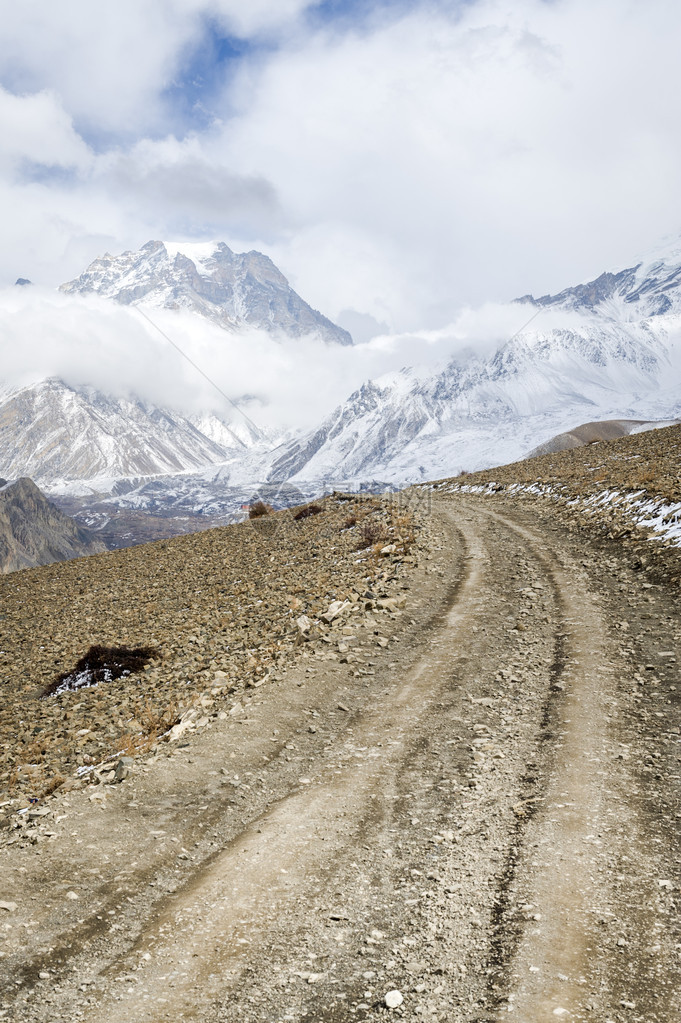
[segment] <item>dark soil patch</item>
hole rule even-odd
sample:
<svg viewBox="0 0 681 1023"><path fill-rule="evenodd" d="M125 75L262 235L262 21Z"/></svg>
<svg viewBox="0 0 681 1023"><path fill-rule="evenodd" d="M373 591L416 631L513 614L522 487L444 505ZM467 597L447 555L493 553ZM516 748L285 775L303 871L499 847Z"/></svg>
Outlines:
<svg viewBox="0 0 681 1023"><path fill-rule="evenodd" d="M159 657L159 652L156 648L147 646L134 648L124 647L108 647L101 645L92 645L84 656L79 659L74 668L60 674L44 689L44 697L67 691L73 691L111 681L139 672L152 660Z"/></svg>

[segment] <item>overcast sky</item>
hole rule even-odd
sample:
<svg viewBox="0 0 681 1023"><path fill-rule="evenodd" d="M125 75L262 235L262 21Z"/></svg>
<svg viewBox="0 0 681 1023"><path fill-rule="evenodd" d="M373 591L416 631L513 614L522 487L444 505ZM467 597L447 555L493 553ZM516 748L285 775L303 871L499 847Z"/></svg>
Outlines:
<svg viewBox="0 0 681 1023"><path fill-rule="evenodd" d="M633 261L662 237L681 230L681 92L677 80L681 6L673 0L385 0L120 0L114 5L82 0L3 0L0 42L0 197L3 213L0 284L22 276L52 286L77 274L97 254L138 247L149 239L222 239L234 248L258 248L270 254L305 299L335 319L350 309L398 331L439 328L455 319L461 306L556 290Z"/></svg>

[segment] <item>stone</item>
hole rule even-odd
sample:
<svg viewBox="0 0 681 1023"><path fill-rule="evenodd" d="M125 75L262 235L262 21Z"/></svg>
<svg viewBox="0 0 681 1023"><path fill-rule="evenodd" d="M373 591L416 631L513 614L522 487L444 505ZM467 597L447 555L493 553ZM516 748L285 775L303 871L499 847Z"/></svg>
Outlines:
<svg viewBox="0 0 681 1023"><path fill-rule="evenodd" d="M386 993L384 997L384 1001L387 1008L391 1009L399 1007L403 1003L404 999L402 994L399 990L395 989Z"/></svg>
<svg viewBox="0 0 681 1023"><path fill-rule="evenodd" d="M0 901L0 911L4 911L10 913L14 913L18 908L17 903L13 902Z"/></svg>
<svg viewBox="0 0 681 1023"><path fill-rule="evenodd" d="M50 812L48 808L40 808L29 811L27 816L29 820L34 821L48 816Z"/></svg>
<svg viewBox="0 0 681 1023"><path fill-rule="evenodd" d="M71 901L75 901L79 900L79 894L72 890L68 890L65 895L65 898Z"/></svg>
<svg viewBox="0 0 681 1023"><path fill-rule="evenodd" d="M114 773L113 781L116 783L120 783L128 777L133 764L133 757L123 756L118 761Z"/></svg>
<svg viewBox="0 0 681 1023"><path fill-rule="evenodd" d="M349 602L347 601L333 601L330 605L326 612L321 615L322 620L329 624L333 621L340 615L344 613L346 609L350 607Z"/></svg>
<svg viewBox="0 0 681 1023"><path fill-rule="evenodd" d="M296 625L301 635L306 635L310 630L313 624L311 619L307 615L303 614L296 619Z"/></svg>

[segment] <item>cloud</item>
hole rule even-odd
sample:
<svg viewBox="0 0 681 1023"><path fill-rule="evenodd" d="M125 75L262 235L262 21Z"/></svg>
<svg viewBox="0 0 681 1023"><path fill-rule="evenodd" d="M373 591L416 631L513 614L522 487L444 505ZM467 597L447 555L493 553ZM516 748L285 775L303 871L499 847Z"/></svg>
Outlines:
<svg viewBox="0 0 681 1023"><path fill-rule="evenodd" d="M27 96L15 96L0 86L0 124L2 131L2 146L0 150L0 168L10 177L25 172L27 167L60 168L83 172L92 165L92 153L74 128L71 119L56 96L52 92L46 91Z"/></svg>
<svg viewBox="0 0 681 1023"><path fill-rule="evenodd" d="M643 5L610 0L521 0L511 6L501 0L373 5L371 18L358 18L355 5L315 5L301 0L124 0L114 9L78 0L57 4L37 0L7 8L0 40L0 125L7 128L8 154L0 165L0 199L6 212L0 272L7 281L22 275L54 284L73 276L105 248L118 252L160 235L222 237L232 247L262 248L274 259L305 299L333 318L345 309L387 325L392 333L434 330L453 320L462 306L552 291L636 261L638 253L681 226L681 138L676 131L681 103L676 81L676 42L681 32L681 7L658 0ZM207 38L219 38L246 40L238 56L205 68L211 93L193 121L186 78Z"/></svg>
<svg viewBox="0 0 681 1023"><path fill-rule="evenodd" d="M195 138L179 142L171 137L159 142L143 141L128 152L117 152L99 162L97 179L104 183L111 195L128 208L129 212L141 214L148 220L154 219L158 227L157 234L177 233L178 226L185 232L211 234L228 226L232 233L244 234L255 231L263 235L275 233L281 222L281 210L275 190L269 181L255 174L238 175L219 163L207 160Z"/></svg>
<svg viewBox="0 0 681 1023"><path fill-rule="evenodd" d="M450 326L436 331L378 336L354 346L329 345L314 338L285 338L254 330L234 335L189 312L155 309L150 318L189 358L184 360L153 326L133 309L93 296L74 296L35 287L0 290L0 348L3 352L3 384L25 385L53 375L75 387L91 386L113 395L136 398L188 414L211 411L228 420L235 415L220 391L239 403L259 425L275 431L314 426L365 381L399 373L407 365L426 375L454 358L469 358L471 351L488 354L514 334L528 319L527 307L486 305L477 310L465 309ZM188 360L203 370L216 385L212 387ZM557 314L542 312L544 327ZM571 318L559 313L563 325Z"/></svg>
<svg viewBox="0 0 681 1023"><path fill-rule="evenodd" d="M368 35L319 33L300 48L279 51L264 67L256 83L245 77L242 114L225 133L225 150L236 167L265 170L287 209L296 211L302 223L294 241L281 246L279 259L292 261L296 276L307 281L311 300L334 314L340 302L381 318L392 309L392 322L409 329L443 323L459 303L562 287L632 258L635 247L649 244L681 217L681 206L673 183L681 167L681 145L668 126L678 119L679 94L673 83L673 40L681 26L681 12L662 2L626 10L608 0L590 4L569 0L557 4L479 2L456 17L419 10ZM334 271L327 273L327 252L343 251L356 266L351 292L339 297ZM632 75L632 67L655 68L654 74ZM359 254L368 246L377 251L366 260ZM325 258L318 260L320 238Z"/></svg>
<svg viewBox="0 0 681 1023"><path fill-rule="evenodd" d="M52 0L33 0L29 3L5 5L0 40L0 78L14 93L36 92L54 89L81 128L95 136L111 133L132 137L138 132L156 133L173 125L173 111L164 107L164 91L181 76L185 65L212 25L227 33L249 36L278 30L309 5L310 0L249 0L248 5L239 0L120 0L114 5L93 4L88 0L65 0L57 5Z"/></svg>

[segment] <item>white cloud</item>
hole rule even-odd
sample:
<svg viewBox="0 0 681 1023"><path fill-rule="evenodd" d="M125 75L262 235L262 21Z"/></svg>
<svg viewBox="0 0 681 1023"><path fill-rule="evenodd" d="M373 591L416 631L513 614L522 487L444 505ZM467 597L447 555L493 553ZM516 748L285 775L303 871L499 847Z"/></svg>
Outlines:
<svg viewBox="0 0 681 1023"><path fill-rule="evenodd" d="M337 37L324 34L274 56L256 82L245 79L241 117L224 132L226 158L243 171L259 168L274 183L284 207L298 216L301 226L292 244L280 248L282 262L290 256L298 278L307 280L310 299L333 313L349 303L379 317L386 306L393 311L392 321L410 328L443 322L462 301L507 297L533 289L559 288L633 256L633 251L681 222L681 207L675 183L681 168L681 143L669 126L678 122L680 98L675 83L674 41L681 29L681 11L659 0L645 6L573 0L552 4L531 0L513 6L491 1L470 5L459 19L421 11L368 35ZM370 243L378 256L355 262L353 292L340 295L326 259L317 259L320 236L325 249L358 253Z"/></svg>
<svg viewBox="0 0 681 1023"><path fill-rule="evenodd" d="M26 165L38 164L45 168L59 168L86 171L92 164L92 154L74 128L71 119L56 96L48 91L26 96L13 95L0 86L0 132L2 139L2 146L0 150L0 167L10 175L20 173Z"/></svg>
<svg viewBox="0 0 681 1023"><path fill-rule="evenodd" d="M230 234L248 232L275 233L281 222L281 212L277 196L270 182L256 174L236 174L221 162L207 159L201 143L195 136L179 141L171 136L159 141L143 140L127 152L119 150L98 159L96 179L129 215L154 224L157 236L177 233L179 224L183 233L203 233L209 236L229 228Z"/></svg>
<svg viewBox="0 0 681 1023"><path fill-rule="evenodd" d="M329 345L313 338L285 339L254 330L234 335L190 313L154 309L150 318L215 383L213 388L136 310L96 297L74 296L35 287L0 290L0 349L3 353L3 384L24 385L54 375L74 386L90 385L112 394L135 397L187 413L211 411L228 420L233 412L219 391L242 403L247 412L259 425L277 430L315 426L336 405L342 402L367 379L395 373L410 365L429 373L458 355L466 358L470 348L491 353L528 320L527 307L486 305L477 310L465 309L452 324L441 330L398 335L384 335L354 346ZM552 312L544 313L544 325L548 326Z"/></svg>
<svg viewBox="0 0 681 1023"><path fill-rule="evenodd" d="M116 4L93 3L89 0L33 0L29 3L3 4L2 32L0 36L0 80L10 84L12 91L31 92L54 89L78 123L90 131L132 134L141 131L157 133L159 125L172 125L172 112L164 108L163 92L180 76L184 60L201 41L208 19L213 19L224 31L248 36L278 29L310 4L310 0L212 0L117 0Z"/></svg>
<svg viewBox="0 0 681 1023"><path fill-rule="evenodd" d="M313 0L252 0L246 3L241 0L215 0L211 3L202 3L198 0L195 5L206 9L224 25L227 30L237 35L250 36L272 32L296 20L297 16L313 4Z"/></svg>
<svg viewBox="0 0 681 1023"><path fill-rule="evenodd" d="M0 39L0 120L8 127L5 163L0 162L0 197L5 213L0 274L10 281L20 274L52 284L70 278L103 249L121 250L162 235L222 236L233 247L260 247L273 257L304 298L333 318L345 309L368 315L396 331L432 330L453 319L461 305L559 289L634 260L638 252L681 226L679 107L676 44L681 32L681 7L658 0L643 5L619 0L532 0L413 4L404 17L376 19L360 30L311 30L299 16L309 4L300 0L122 0L115 8L74 0L59 4L39 0L7 7ZM235 81L231 73L205 125L182 137L167 93L205 29L206 17L234 33L269 36L271 47L254 52ZM63 169L64 173L17 180L25 161ZM101 138L117 132L107 150Z"/></svg>

